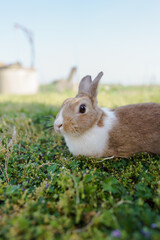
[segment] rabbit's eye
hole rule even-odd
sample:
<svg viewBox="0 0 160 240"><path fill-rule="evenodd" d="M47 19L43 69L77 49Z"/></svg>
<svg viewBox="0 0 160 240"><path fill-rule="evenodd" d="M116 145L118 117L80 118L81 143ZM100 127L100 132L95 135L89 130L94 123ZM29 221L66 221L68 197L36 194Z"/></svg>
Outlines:
<svg viewBox="0 0 160 240"><path fill-rule="evenodd" d="M84 104L80 105L79 112L81 113L85 113L86 111L86 106L87 105Z"/></svg>

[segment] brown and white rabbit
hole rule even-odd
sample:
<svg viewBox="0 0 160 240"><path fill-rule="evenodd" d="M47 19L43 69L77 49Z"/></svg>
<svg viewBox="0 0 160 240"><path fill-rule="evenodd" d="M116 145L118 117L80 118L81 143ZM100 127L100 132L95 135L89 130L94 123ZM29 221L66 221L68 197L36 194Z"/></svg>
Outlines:
<svg viewBox="0 0 160 240"><path fill-rule="evenodd" d="M64 137L67 145L73 155L81 155L97 157L107 157L111 156L118 157L128 157L136 153L144 152L160 154L160 104L152 103L146 103L123 106L112 110L105 108L100 108L97 104L97 92L99 81L104 73L100 72L93 82L91 77L87 76L82 79L79 85L79 90L77 96L74 98L70 98L64 101L60 111L57 115L56 119L54 123L54 128L56 132L60 132Z"/></svg>

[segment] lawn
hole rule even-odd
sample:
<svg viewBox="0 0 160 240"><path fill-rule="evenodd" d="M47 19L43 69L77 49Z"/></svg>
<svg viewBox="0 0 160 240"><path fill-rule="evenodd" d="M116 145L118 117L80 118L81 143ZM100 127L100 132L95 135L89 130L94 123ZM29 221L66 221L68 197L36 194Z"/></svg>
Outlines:
<svg viewBox="0 0 160 240"><path fill-rule="evenodd" d="M58 93L53 86L43 86L39 94L32 96L0 96L0 217L0 239L19 240L50 240L54 239L71 240L91 239L98 240L105 239L109 240L114 239L125 239L132 240L147 239L160 240L160 156L156 155L143 154L139 154L127 159L119 158L110 160L81 157L73 157L69 152L65 144L63 137L54 133L52 128L53 122L62 102L68 97L74 96L76 92L70 92ZM99 106L113 108L122 105L141 102L160 102L160 87L155 86L149 87L124 87L118 86L112 87L101 86L99 94Z"/></svg>

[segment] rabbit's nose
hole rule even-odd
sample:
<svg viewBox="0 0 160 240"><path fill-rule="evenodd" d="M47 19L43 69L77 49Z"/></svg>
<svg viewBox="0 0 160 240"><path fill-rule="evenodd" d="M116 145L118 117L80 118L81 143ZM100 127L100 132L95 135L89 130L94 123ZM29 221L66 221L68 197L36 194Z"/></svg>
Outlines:
<svg viewBox="0 0 160 240"><path fill-rule="evenodd" d="M56 133L60 133L61 129L62 131L62 127L63 125L59 123L57 123L55 121L54 125L54 129Z"/></svg>

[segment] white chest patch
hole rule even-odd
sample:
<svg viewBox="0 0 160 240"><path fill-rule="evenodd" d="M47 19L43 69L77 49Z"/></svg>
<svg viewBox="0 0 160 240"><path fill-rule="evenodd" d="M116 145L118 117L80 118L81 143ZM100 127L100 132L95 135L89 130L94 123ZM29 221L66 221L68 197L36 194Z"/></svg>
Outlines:
<svg viewBox="0 0 160 240"><path fill-rule="evenodd" d="M94 126L82 135L77 137L76 136L64 135L65 140L68 147L70 151L73 155L77 155L94 156L98 157L102 156L103 152L107 148L107 144L109 139L109 133L110 131L113 127L116 121L116 117L114 113L110 110L105 108L101 109L106 113L106 117L104 119L104 126L100 127L96 125Z"/></svg>

